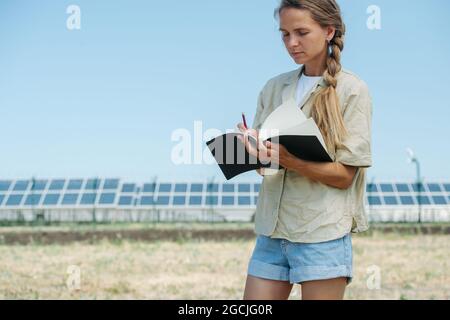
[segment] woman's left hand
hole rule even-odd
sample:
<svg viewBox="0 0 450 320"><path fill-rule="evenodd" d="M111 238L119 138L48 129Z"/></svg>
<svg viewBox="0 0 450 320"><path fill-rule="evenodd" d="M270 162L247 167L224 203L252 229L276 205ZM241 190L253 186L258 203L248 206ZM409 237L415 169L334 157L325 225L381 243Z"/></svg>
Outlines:
<svg viewBox="0 0 450 320"><path fill-rule="evenodd" d="M295 158L284 146L279 144L267 141L263 143L267 149L267 155L271 160L272 163L274 163L278 164L287 169L290 169Z"/></svg>

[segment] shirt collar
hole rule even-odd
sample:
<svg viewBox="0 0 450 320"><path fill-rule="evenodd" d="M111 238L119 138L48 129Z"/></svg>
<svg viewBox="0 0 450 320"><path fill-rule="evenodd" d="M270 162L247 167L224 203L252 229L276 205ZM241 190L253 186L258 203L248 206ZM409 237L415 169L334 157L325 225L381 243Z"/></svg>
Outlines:
<svg viewBox="0 0 450 320"><path fill-rule="evenodd" d="M305 67L304 65L301 65L299 68L288 77L286 78L284 83L287 85L294 84L298 81L301 75L303 74ZM325 88L327 85L325 81L323 75L318 83L318 85Z"/></svg>
<svg viewBox="0 0 450 320"><path fill-rule="evenodd" d="M293 72L285 79L284 84L287 86L283 89L282 98L283 103L291 99L295 99L295 94L298 82L298 81L304 70L305 66L301 65L298 69ZM315 86L302 100L300 104L300 108L302 108L313 92L314 94L318 87L322 87L326 88L327 86L323 76L321 78Z"/></svg>

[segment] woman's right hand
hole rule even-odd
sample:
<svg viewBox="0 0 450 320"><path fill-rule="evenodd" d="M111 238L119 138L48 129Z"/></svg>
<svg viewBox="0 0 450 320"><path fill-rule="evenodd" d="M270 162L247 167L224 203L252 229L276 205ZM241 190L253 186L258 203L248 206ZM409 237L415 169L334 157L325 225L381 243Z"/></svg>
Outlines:
<svg viewBox="0 0 450 320"><path fill-rule="evenodd" d="M259 133L257 130L253 129L246 129L244 125L240 122L237 126L239 129L244 135L244 140L243 142L242 136L238 136L238 138L245 146L248 152L260 160L263 159L267 162L267 157L263 157L265 153L267 156L267 150L265 146L260 142L259 137ZM258 148L254 148L256 146L251 143L249 143L249 139L246 135L252 135L250 136L254 137L257 142ZM264 173L264 168L259 168L261 169L256 169L256 171L260 176L264 176L263 171Z"/></svg>
<svg viewBox="0 0 450 320"><path fill-rule="evenodd" d="M240 122L237 126L238 128L244 136L238 136L238 138L244 145L248 153L253 156L259 159L258 150L254 144L249 142L249 136L253 137L257 143L258 145L259 143L258 134L259 134L257 130L253 129L248 129L241 123Z"/></svg>

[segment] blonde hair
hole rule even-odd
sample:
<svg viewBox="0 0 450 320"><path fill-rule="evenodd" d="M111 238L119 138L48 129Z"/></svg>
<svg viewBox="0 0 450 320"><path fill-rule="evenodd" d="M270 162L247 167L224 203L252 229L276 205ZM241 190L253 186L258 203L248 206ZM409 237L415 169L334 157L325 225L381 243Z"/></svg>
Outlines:
<svg viewBox="0 0 450 320"><path fill-rule="evenodd" d="M340 110L339 101L336 90L337 82L337 75L341 70L341 53L344 48L345 27L339 6L335 0L282 0L279 6L275 11L275 15L279 16L282 10L286 8L292 8L308 10L312 16L313 20L323 27L327 27L331 26L335 28L335 34L329 45L331 48L331 52L328 56L326 61L327 67L323 75L327 87L319 89L314 95L311 115L318 126L324 138L328 150L334 152L337 148L342 146L342 142L348 133L345 127L344 121Z"/></svg>

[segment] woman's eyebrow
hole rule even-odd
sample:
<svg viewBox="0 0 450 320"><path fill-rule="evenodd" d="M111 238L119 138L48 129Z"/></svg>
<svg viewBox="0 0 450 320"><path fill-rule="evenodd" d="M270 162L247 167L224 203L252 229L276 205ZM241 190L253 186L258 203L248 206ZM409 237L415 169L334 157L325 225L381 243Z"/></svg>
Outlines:
<svg viewBox="0 0 450 320"><path fill-rule="evenodd" d="M293 30L296 31L303 31L301 30L305 31L309 31L309 30L308 28L300 27L302 28L297 28ZM288 31L282 28L279 28L279 31Z"/></svg>

